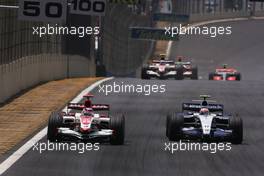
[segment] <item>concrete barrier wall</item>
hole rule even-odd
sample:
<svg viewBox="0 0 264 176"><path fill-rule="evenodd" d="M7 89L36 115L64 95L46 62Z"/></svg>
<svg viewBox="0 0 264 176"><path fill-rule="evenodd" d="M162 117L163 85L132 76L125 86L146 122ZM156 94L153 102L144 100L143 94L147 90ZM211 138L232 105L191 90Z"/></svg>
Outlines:
<svg viewBox="0 0 264 176"><path fill-rule="evenodd" d="M43 54L39 55L24 57L7 64L0 65L0 103L2 103L14 95L18 93L23 90L41 83L53 80L64 79L69 75L69 77L80 77L93 75L95 74L94 65L91 61L84 57L76 56L69 56L53 54ZM67 59L69 59L69 64L67 63Z"/></svg>
<svg viewBox="0 0 264 176"><path fill-rule="evenodd" d="M256 11L254 15L254 16L259 17L263 17L264 15L264 11Z"/></svg>
<svg viewBox="0 0 264 176"><path fill-rule="evenodd" d="M95 76L96 68L94 61L85 57L77 55L72 55L67 57L69 57L69 77L73 78L74 77L80 77Z"/></svg>
<svg viewBox="0 0 264 176"><path fill-rule="evenodd" d="M0 103L2 103L9 98L23 90L36 85L40 83L59 79L63 79L67 77L72 77L95 76L95 65L93 60L87 54L86 57L76 55L64 54L63 49L65 46L65 42L62 35L48 35L41 37L32 34L33 30L32 27L38 27L45 26L48 24L39 22L19 21L17 18L18 11L16 9L2 8L0 10L0 66ZM3 0L0 4L11 5L17 5L18 1L12 0ZM84 46L81 43L80 46ZM83 53L77 53L81 55Z"/></svg>

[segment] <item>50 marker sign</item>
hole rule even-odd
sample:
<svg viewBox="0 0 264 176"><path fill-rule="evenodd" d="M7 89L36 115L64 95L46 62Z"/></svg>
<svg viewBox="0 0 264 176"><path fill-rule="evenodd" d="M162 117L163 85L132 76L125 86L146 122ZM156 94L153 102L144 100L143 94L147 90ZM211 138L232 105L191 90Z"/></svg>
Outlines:
<svg viewBox="0 0 264 176"><path fill-rule="evenodd" d="M19 3L19 20L38 21L58 22L62 22L66 21L67 11L67 0L20 0Z"/></svg>
<svg viewBox="0 0 264 176"><path fill-rule="evenodd" d="M52 22L56 23L59 22L65 22L66 20L68 10L67 6L69 1L70 6L69 11L70 9L70 13L74 14L91 15L103 16L105 15L106 5L106 0L19 0L19 13L18 11L19 17L18 15L19 20L35 21Z"/></svg>
<svg viewBox="0 0 264 176"><path fill-rule="evenodd" d="M73 14L91 15L103 16L105 15L106 5L106 0L71 0L71 5L70 7L71 11L69 11Z"/></svg>

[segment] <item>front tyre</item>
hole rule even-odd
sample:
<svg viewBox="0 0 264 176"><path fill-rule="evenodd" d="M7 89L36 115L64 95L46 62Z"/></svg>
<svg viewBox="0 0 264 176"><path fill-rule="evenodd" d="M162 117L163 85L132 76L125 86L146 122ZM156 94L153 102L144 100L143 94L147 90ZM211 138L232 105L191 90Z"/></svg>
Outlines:
<svg viewBox="0 0 264 176"><path fill-rule="evenodd" d="M231 119L230 117L229 126L232 131L231 140L231 142L234 144L241 144L243 140L243 122L241 118L237 117L232 117Z"/></svg>
<svg viewBox="0 0 264 176"><path fill-rule="evenodd" d="M179 141L182 137L182 130L184 123L184 119L183 114L181 114L173 113L173 114L168 116L168 123L167 127L168 133L168 137L170 141Z"/></svg>
<svg viewBox="0 0 264 176"><path fill-rule="evenodd" d="M122 145L124 144L125 132L125 120L124 115L120 115L122 116L113 116L110 120L110 129L113 130L113 133L110 138L110 144L113 145Z"/></svg>
<svg viewBox="0 0 264 176"><path fill-rule="evenodd" d="M49 119L48 126L47 135L47 139L51 142L55 142L57 140L58 132L58 128L62 126L63 120L61 116L58 112L52 112Z"/></svg>

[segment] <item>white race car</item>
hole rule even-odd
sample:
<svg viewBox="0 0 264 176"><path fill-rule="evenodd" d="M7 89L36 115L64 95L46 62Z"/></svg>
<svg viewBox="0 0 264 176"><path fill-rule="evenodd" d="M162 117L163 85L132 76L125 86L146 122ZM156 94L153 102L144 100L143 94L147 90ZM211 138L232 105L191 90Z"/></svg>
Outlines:
<svg viewBox="0 0 264 176"><path fill-rule="evenodd" d="M86 100L85 104L77 103L69 103L67 108L67 112L53 112L50 116L48 127L47 137L49 141L53 142L58 141L85 140L108 141L114 145L121 145L124 143L125 133L125 119L123 115L117 116L109 116L109 105L103 104L91 104L90 100ZM68 109L80 111L81 112L69 112ZM83 97L89 97L92 95L86 95ZM99 112L106 111L106 114Z"/></svg>
<svg viewBox="0 0 264 176"><path fill-rule="evenodd" d="M234 144L241 144L243 140L243 124L242 119L236 116L224 115L223 108L224 108L222 104L209 103L206 99L210 97L206 95L201 96L204 100L199 103L182 103L182 113L174 113L167 116L166 131L166 136L170 139L168 140L177 141L183 139L187 139L196 140L198 139L206 141L228 141Z"/></svg>
<svg viewBox="0 0 264 176"><path fill-rule="evenodd" d="M160 60L153 60L149 65L143 66L142 70L141 71L141 78L144 79L156 78L163 79L173 78L179 80L180 80L184 79L183 72L183 68L176 65L175 66L175 62L171 60L166 60L162 59Z"/></svg>

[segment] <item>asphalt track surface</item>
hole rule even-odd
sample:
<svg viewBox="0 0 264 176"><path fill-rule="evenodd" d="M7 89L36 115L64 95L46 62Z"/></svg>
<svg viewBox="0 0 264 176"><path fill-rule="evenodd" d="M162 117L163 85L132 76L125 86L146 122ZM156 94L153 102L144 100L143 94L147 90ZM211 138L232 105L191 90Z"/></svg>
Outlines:
<svg viewBox="0 0 264 176"><path fill-rule="evenodd" d="M112 80L120 83L135 84L166 84L167 93L148 96L143 96L139 94L112 94L106 97L95 90L95 103L110 103L112 107L112 112L124 113L126 117L126 141L124 146L101 145L101 150L81 154L67 151L38 153L32 150L28 152L6 172L3 176L23 176L28 175L49 176L73 176L80 175L103 176L122 176L149 175L153 176L168 175L208 175L259 176L263 175L264 167L264 88L264 36L263 32L264 26L264 21L242 21L224 23L216 25L231 25L233 29L233 35L213 39L203 36L182 37L180 43L172 45L171 58L179 54L193 58L199 67L200 75L202 80L196 81L186 80L182 81L168 80L152 80L148 81L132 78ZM197 98L201 94L210 94L220 103L225 105L226 112L237 113L241 116L244 122L244 140L242 145L232 145L231 151L219 151L215 154L203 151L179 151L172 154L164 150L164 143L168 141L165 136L165 117L168 112L177 111L180 107L182 102ZM242 72L242 82L218 82L208 81L208 73L223 63L227 63Z"/></svg>

